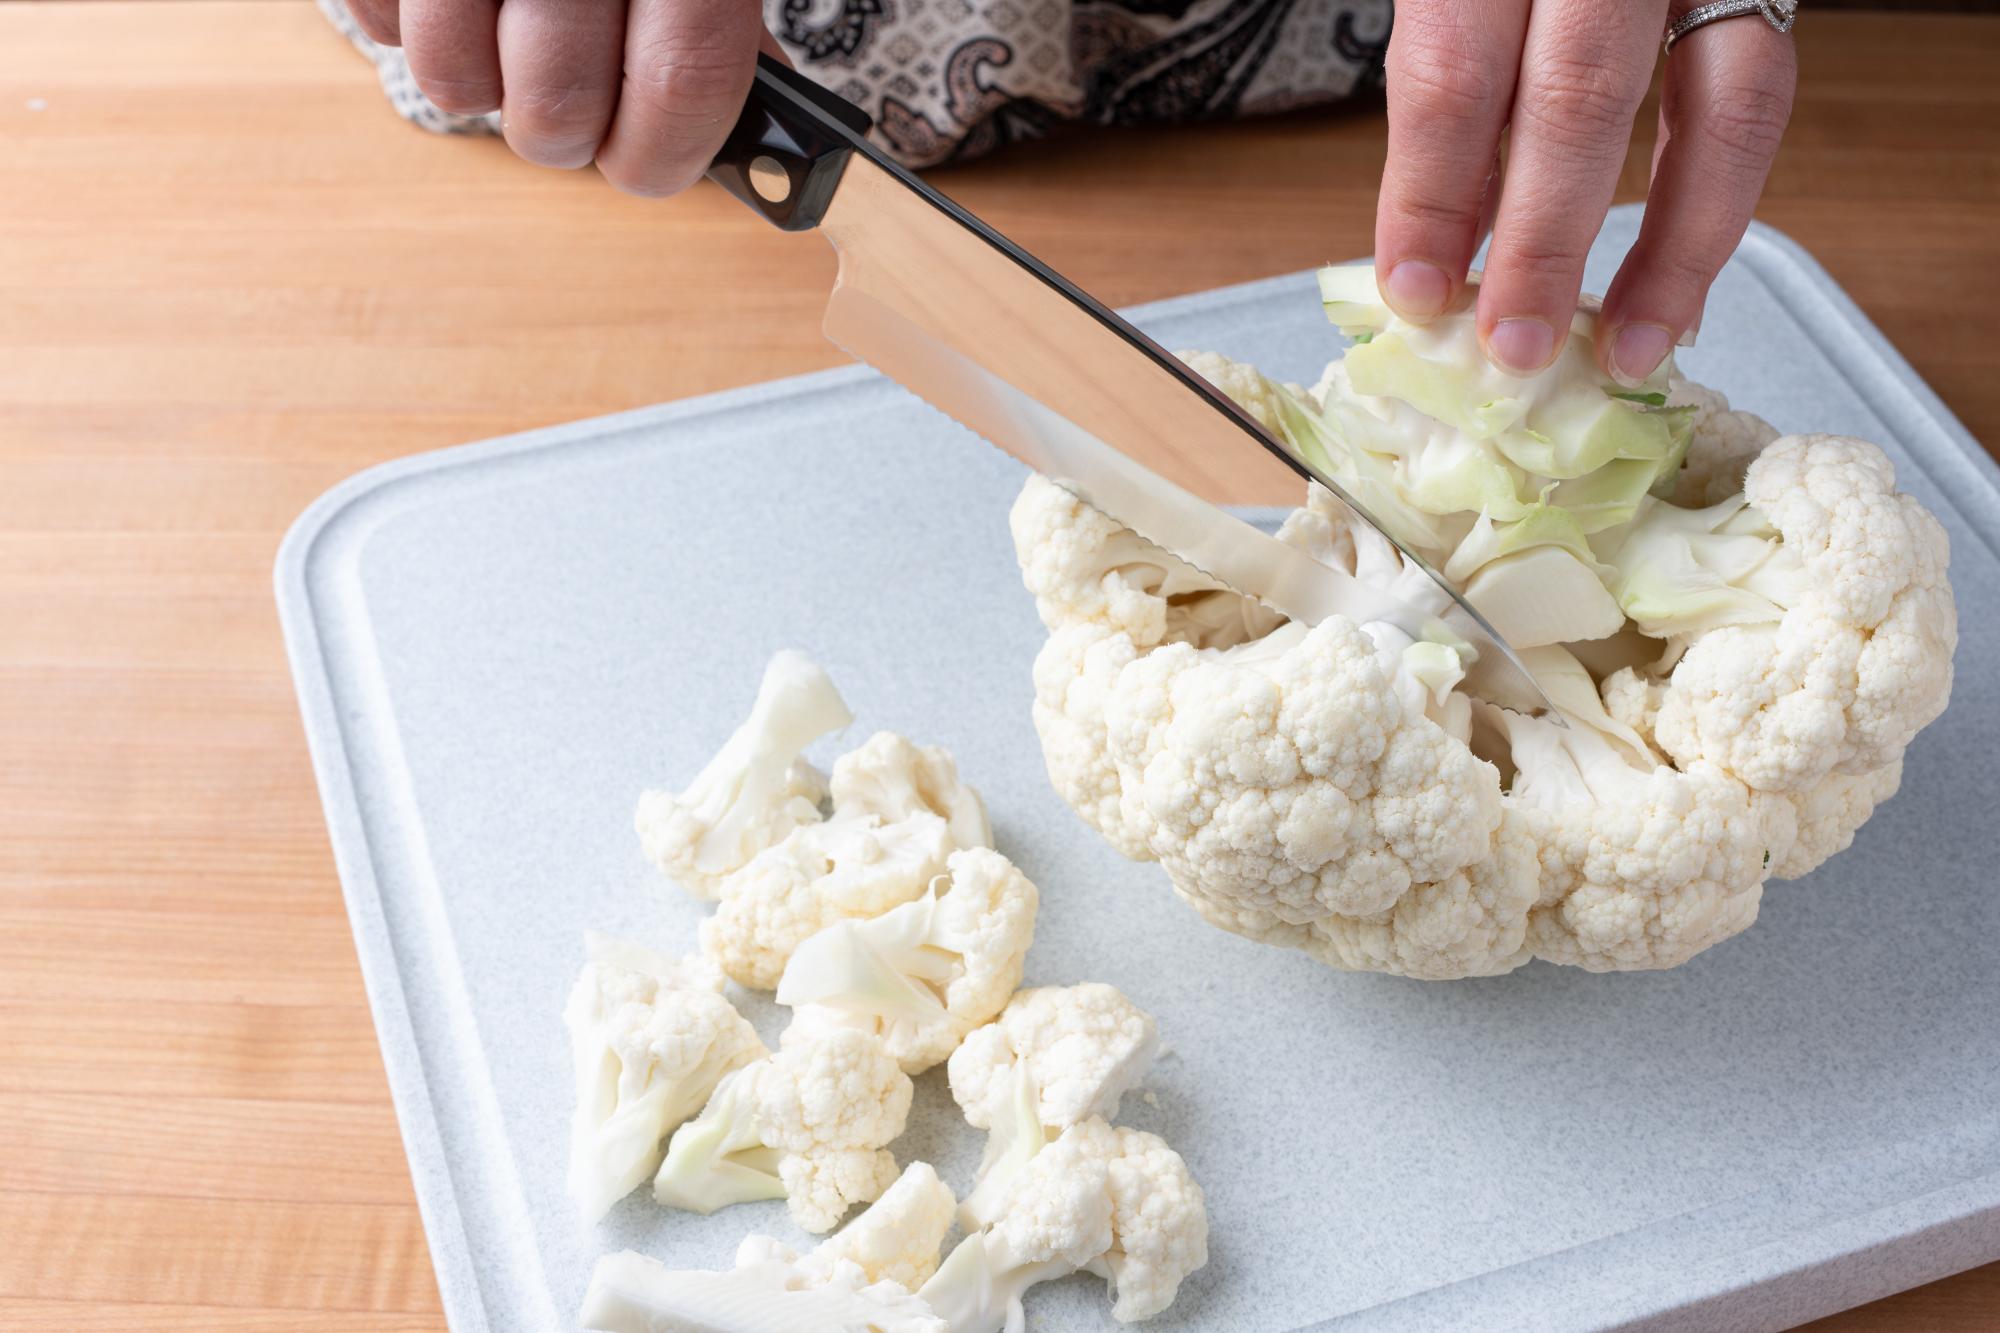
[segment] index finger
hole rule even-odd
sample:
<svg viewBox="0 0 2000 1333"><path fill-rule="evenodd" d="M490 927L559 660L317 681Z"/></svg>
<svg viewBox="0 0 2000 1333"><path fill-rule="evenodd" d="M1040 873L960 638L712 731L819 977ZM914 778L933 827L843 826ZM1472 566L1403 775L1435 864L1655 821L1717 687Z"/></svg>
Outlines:
<svg viewBox="0 0 2000 1333"><path fill-rule="evenodd" d="M1387 56L1388 149L1378 206L1375 239L1377 282L1388 303L1407 319L1425 319L1446 308L1461 288L1478 240L1498 143L1512 98L1528 15L1528 0L1491 0L1487 4L1433 0L1399 6Z"/></svg>

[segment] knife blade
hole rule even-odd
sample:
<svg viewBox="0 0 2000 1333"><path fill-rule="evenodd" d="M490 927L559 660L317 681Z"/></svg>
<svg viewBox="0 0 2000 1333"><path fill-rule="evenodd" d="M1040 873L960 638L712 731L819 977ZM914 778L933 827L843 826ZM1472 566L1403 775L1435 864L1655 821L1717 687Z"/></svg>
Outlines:
<svg viewBox="0 0 2000 1333"><path fill-rule="evenodd" d="M1416 639L1459 643L1473 650L1465 688L1503 706L1560 717L1516 654L1454 587L1398 541L1397 548L1439 587L1439 610L1419 608L1314 559L1184 488L1120 447L1122 443L1233 466L1275 457L1299 477L1322 484L1368 525L1383 531L1344 491L1205 380L1116 315L872 146L865 113L762 56L749 103L709 174L784 230L820 229L839 254L839 274L827 308L824 331L831 340L1123 525L1228 587L1309 625L1339 613L1359 623L1383 620Z"/></svg>

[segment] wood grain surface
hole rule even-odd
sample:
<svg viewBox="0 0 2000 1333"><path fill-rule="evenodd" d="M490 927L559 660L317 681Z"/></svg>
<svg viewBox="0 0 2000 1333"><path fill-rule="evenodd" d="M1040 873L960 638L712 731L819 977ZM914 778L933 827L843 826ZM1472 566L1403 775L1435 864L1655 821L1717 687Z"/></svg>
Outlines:
<svg viewBox="0 0 2000 1333"><path fill-rule="evenodd" d="M299 0L0 4L0 1328L415 1333L443 1323L283 660L268 575L280 532L312 497L354 471L398 455L836 364L815 326L832 267L825 245L768 231L711 188L665 204L622 199L589 174L551 175L511 161L497 143L427 137L393 119L363 63ZM1796 29L1804 66L1800 109L1761 215L1815 252L1977 434L2000 441L2000 18L1808 14ZM1105 299L1130 303L1366 253L1383 138L1380 114L1367 109L1166 133L1093 133L937 175L940 183ZM2000 1327L2000 1264L1835 1317L1821 1330L1973 1330ZM1642 193L1649 133L1633 151L1622 195Z"/></svg>

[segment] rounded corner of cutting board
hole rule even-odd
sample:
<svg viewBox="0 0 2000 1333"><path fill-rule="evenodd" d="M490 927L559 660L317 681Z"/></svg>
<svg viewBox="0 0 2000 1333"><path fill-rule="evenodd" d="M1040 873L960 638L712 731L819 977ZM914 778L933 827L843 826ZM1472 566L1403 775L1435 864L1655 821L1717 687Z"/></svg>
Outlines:
<svg viewBox="0 0 2000 1333"><path fill-rule="evenodd" d="M290 525L281 539L274 562L273 576L281 613L296 595L304 591L322 537L372 499L431 456L386 461L342 480L311 501Z"/></svg>

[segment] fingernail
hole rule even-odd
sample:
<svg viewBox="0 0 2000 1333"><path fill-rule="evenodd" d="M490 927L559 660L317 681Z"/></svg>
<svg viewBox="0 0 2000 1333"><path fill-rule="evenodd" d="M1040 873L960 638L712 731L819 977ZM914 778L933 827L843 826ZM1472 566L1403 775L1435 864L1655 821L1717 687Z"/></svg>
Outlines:
<svg viewBox="0 0 2000 1333"><path fill-rule="evenodd" d="M1629 388L1642 382L1656 370L1668 352L1673 340L1669 330L1658 324L1637 323L1624 326L1614 337L1610 359L1613 376Z"/></svg>
<svg viewBox="0 0 2000 1333"><path fill-rule="evenodd" d="M1676 341L1676 348L1690 348L1696 345L1700 324L1698 319L1694 324L1689 326Z"/></svg>
<svg viewBox="0 0 2000 1333"><path fill-rule="evenodd" d="M1542 370L1553 358L1555 347L1554 329L1543 320L1529 318L1502 319L1489 335L1487 341L1488 354L1500 368L1516 375L1528 375Z"/></svg>
<svg viewBox="0 0 2000 1333"><path fill-rule="evenodd" d="M1383 294L1393 308L1406 319L1420 320L1430 318L1444 309L1451 296L1451 280L1442 269L1422 261L1406 260L1398 263L1392 268L1383 285Z"/></svg>

